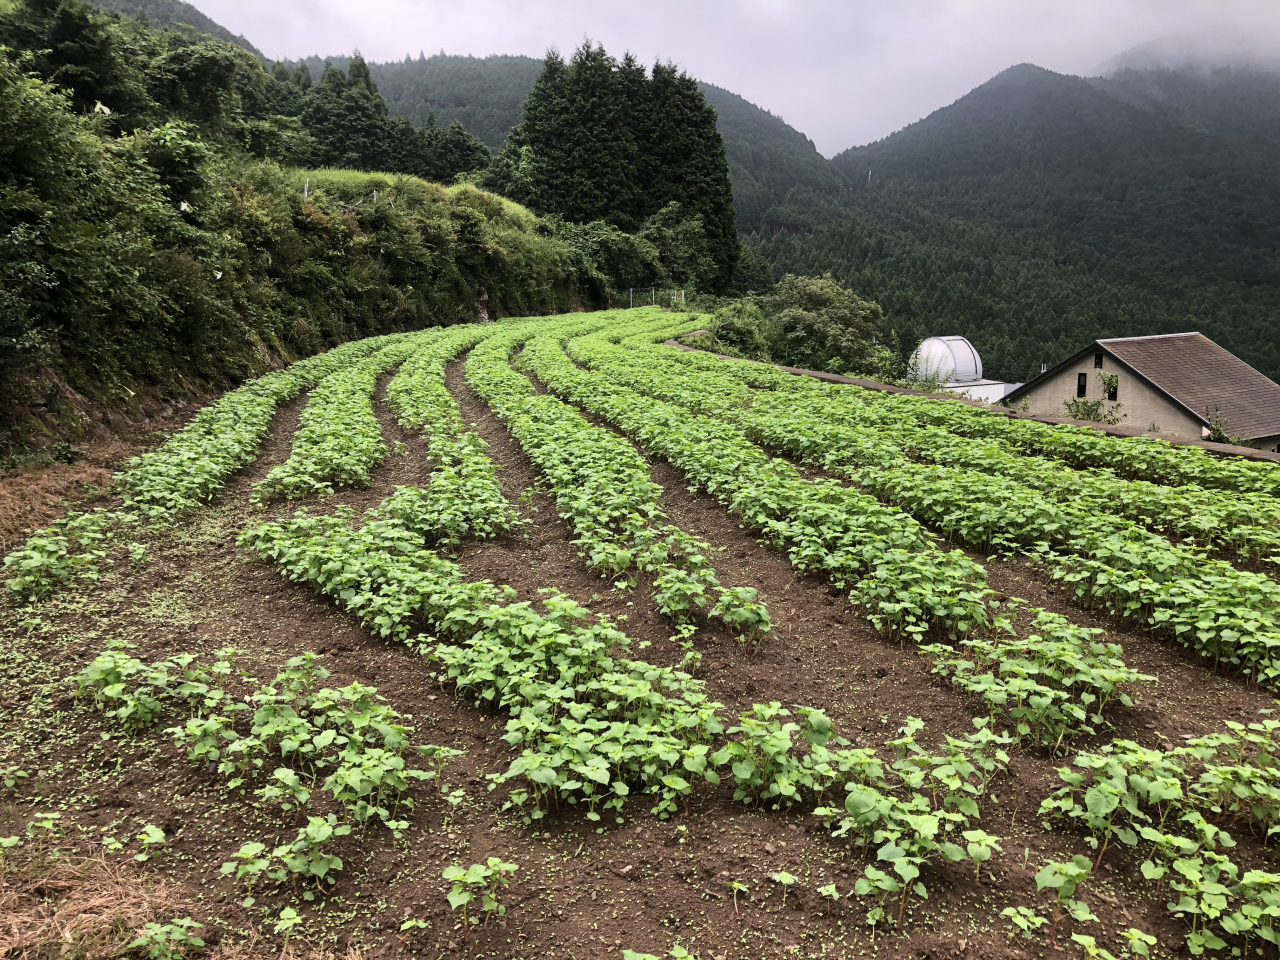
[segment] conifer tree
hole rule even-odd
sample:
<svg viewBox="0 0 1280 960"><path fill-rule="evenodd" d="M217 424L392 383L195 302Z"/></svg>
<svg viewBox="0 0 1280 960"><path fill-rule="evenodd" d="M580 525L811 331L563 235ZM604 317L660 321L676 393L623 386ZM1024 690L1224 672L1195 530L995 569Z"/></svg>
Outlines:
<svg viewBox="0 0 1280 960"><path fill-rule="evenodd" d="M543 213L554 214L574 223L607 222L626 230L639 230L662 212L662 225L650 231L661 237L702 237L708 257L663 256L671 262L706 262L711 265L697 276L697 283L719 293L729 287L735 272L738 246L728 167L714 112L693 79L670 64L656 64L651 75L629 54L619 63L600 46L585 42L567 64L555 50L550 51L543 70L524 105L523 119L486 175L486 185ZM674 230L670 222L672 208L691 221L687 230Z"/></svg>

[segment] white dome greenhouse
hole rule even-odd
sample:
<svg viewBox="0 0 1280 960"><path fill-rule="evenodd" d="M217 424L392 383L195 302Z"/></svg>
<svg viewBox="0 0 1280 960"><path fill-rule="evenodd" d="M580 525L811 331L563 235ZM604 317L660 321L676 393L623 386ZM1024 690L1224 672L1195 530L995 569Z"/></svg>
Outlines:
<svg viewBox="0 0 1280 960"><path fill-rule="evenodd" d="M984 379L982 361L978 352L966 338L961 335L925 338L909 358L909 377L914 380L935 382L941 389L990 403L996 402L1020 385Z"/></svg>

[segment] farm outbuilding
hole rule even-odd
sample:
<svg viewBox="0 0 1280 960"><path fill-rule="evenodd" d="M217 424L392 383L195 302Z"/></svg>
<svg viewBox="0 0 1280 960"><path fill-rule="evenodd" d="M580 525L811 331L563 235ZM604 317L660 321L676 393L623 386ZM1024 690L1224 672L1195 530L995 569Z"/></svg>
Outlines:
<svg viewBox="0 0 1280 960"><path fill-rule="evenodd" d="M1019 385L983 378L983 367L981 357L971 343L963 336L943 336L924 339L910 357L909 366L912 379L919 381L936 381L942 389L973 399L993 403L998 401Z"/></svg>
<svg viewBox="0 0 1280 960"><path fill-rule="evenodd" d="M1114 409L1126 423L1156 433L1188 438L1208 436L1212 420L1217 420L1225 432L1267 450L1280 450L1280 386L1199 332L1095 340L1070 357L1008 394L1001 402L1042 416L1059 417L1067 415L1067 404L1073 400L1102 401L1107 409Z"/></svg>

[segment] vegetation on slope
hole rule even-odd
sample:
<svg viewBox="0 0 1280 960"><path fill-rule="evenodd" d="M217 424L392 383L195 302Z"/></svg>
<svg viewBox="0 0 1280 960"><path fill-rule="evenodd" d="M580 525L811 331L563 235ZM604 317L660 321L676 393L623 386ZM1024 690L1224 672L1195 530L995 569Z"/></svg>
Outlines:
<svg viewBox="0 0 1280 960"><path fill-rule="evenodd" d="M282 357L310 353L353 337L473 319L477 300L486 295L491 313L534 314L567 310L586 290L603 293L603 278L578 250L551 235L529 211L469 186L439 187L405 175L284 168L324 146L293 118L277 111L298 89L267 74L257 59L237 46L151 30L94 13L77 0L32 0L0 16L0 162L0 356L0 392L12 415L6 444L19 444L63 410L61 390L35 378L37 368L88 396L123 399L128 384L189 394L205 384L252 376Z"/></svg>
<svg viewBox="0 0 1280 960"><path fill-rule="evenodd" d="M93 6L127 17L141 18L155 28L182 33L186 27L216 39L235 44L258 56L262 56L261 52L242 35L236 35L207 16L185 0L91 0Z"/></svg>

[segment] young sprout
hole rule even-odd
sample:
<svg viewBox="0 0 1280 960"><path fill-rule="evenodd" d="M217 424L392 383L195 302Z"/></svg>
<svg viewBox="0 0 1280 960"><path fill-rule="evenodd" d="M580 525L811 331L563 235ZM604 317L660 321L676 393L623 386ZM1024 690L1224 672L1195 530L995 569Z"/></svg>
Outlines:
<svg viewBox="0 0 1280 960"><path fill-rule="evenodd" d="M737 896L739 892L745 893L749 892L749 887L736 879L726 884L730 888L733 900L735 912L735 916L740 916L737 901Z"/></svg>
<svg viewBox="0 0 1280 960"><path fill-rule="evenodd" d="M31 821L27 824L26 831L27 836L37 840L38 847L42 853L49 836L56 836L61 815L56 811L43 814L36 814Z"/></svg>
<svg viewBox="0 0 1280 960"><path fill-rule="evenodd" d="M470 915L470 906L479 895L487 926L490 914L496 913L500 916L505 914L506 908L499 900L500 889L510 883L512 875L518 870L518 865L504 862L499 857L488 857L486 864L474 864L465 870L459 865L450 866L443 871L442 878L454 882L448 898L452 910L463 909L463 937L465 941L470 925L479 924L478 918Z"/></svg>
<svg viewBox="0 0 1280 960"><path fill-rule="evenodd" d="M836 884L832 883L822 887L819 887L817 891L820 896L827 898L835 902L839 900L840 896Z"/></svg>
<svg viewBox="0 0 1280 960"><path fill-rule="evenodd" d="M1001 916L1009 918L1011 922L1017 929L1021 930L1024 937L1028 938L1032 937L1038 928L1048 923L1047 919L1039 915L1034 909L1020 906L1016 907L1009 907L1001 912Z"/></svg>
<svg viewBox="0 0 1280 960"><path fill-rule="evenodd" d="M1135 928L1130 928L1121 934L1128 942L1128 950L1133 956L1150 957L1149 948L1157 944L1157 938Z"/></svg>
<svg viewBox="0 0 1280 960"><path fill-rule="evenodd" d="M1071 899L1078 885L1086 880L1091 872L1092 865L1088 859L1080 855L1075 855L1070 863L1050 862L1036 874L1037 890L1052 889L1056 895L1055 914L1050 936L1051 943L1056 949L1056 931L1064 907L1078 920L1094 919L1085 904Z"/></svg>
<svg viewBox="0 0 1280 960"><path fill-rule="evenodd" d="M1087 960L1118 960L1115 956L1105 949L1097 946L1096 941L1094 937L1076 933L1072 933L1072 941L1083 947Z"/></svg>
<svg viewBox="0 0 1280 960"><path fill-rule="evenodd" d="M770 879L780 884L783 890L783 900L782 907L785 908L786 895L789 887L796 882L796 878L792 875L785 871L780 871L777 873L770 875Z"/></svg>
<svg viewBox="0 0 1280 960"><path fill-rule="evenodd" d="M275 923L273 929L276 934L284 933L284 950L287 950L289 939L295 927L302 923L302 919L292 907L285 907L281 912L278 919Z"/></svg>
<svg viewBox="0 0 1280 960"><path fill-rule="evenodd" d="M161 829L153 825L147 824L136 838L142 843L143 851L135 856L135 861L145 862L153 856L152 850L166 844L166 836Z"/></svg>
<svg viewBox="0 0 1280 960"><path fill-rule="evenodd" d="M265 850L265 845L258 842L250 842L242 845L239 851L232 855L239 863L233 861L223 863L219 871L224 875L235 874L235 881L245 881L246 889L246 897L242 904L246 909L254 904L252 889L259 876L269 870L270 858L260 856Z"/></svg>
<svg viewBox="0 0 1280 960"><path fill-rule="evenodd" d="M964 831L962 835L967 842L967 853L969 858L975 865L975 879L980 880L980 869L982 864L990 859L993 850L1003 851L999 844L1000 838L975 829Z"/></svg>

